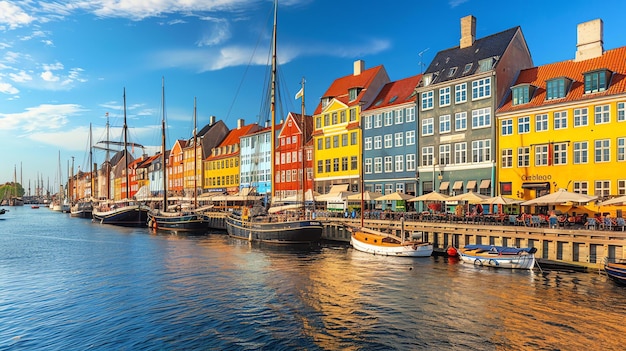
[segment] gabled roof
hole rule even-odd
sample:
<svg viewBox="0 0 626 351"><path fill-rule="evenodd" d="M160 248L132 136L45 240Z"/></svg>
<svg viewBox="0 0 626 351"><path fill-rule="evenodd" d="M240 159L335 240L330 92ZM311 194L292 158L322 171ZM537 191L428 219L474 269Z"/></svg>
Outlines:
<svg viewBox="0 0 626 351"><path fill-rule="evenodd" d="M432 83L439 83L472 75L476 73L479 67L478 62L484 59L491 58L495 58L494 69L500 57L504 54L517 32L521 30L519 26L482 38L475 40L472 46L460 48L460 45L455 47L438 52L426 71L424 72L424 76L434 74ZM465 65L472 63L470 70L464 74ZM450 74L451 70L456 67L454 74Z"/></svg>
<svg viewBox="0 0 626 351"><path fill-rule="evenodd" d="M249 124L251 125L243 126L240 128L236 128L230 131L224 139L217 147L239 144L240 140L240 137L258 131L260 125L256 124Z"/></svg>
<svg viewBox="0 0 626 351"><path fill-rule="evenodd" d="M416 97L415 90L421 79L422 75L421 74L406 78L396 81L387 83L382 89L371 105L366 109L367 111L402 104L409 102L416 102Z"/></svg>
<svg viewBox="0 0 626 351"><path fill-rule="evenodd" d="M380 65L378 66L364 70L358 75L351 74L337 79L334 81L323 95L322 98L333 98L349 106L355 106L360 103L365 91L361 91L355 100L351 101L349 99L349 89L354 88L358 88L367 89L377 75L382 71L384 71L384 67ZM315 110L314 114L318 114L322 112L322 104L320 102Z"/></svg>
<svg viewBox="0 0 626 351"><path fill-rule="evenodd" d="M290 112L287 117L286 121L280 129L279 136L283 135L284 128L283 128L288 119L292 118L296 124L296 128L301 132L299 133L305 133L304 138L305 136L305 143L310 137L313 130L313 117L309 115L305 115L304 122L305 123L303 132L302 127L301 129L303 117L302 119L302 114L298 113Z"/></svg>
<svg viewBox="0 0 626 351"><path fill-rule="evenodd" d="M522 70L513 86L528 84L537 87L529 102L512 106L512 94L509 94L502 107L498 109L498 113L507 112L518 110L564 103L626 93L626 46L619 48L605 51L602 56L578 62L571 60L554 63ZM584 94L584 73L601 69L607 69L613 72L608 87L605 91L588 94ZM546 81L560 77L568 78L573 81L569 90L564 98L546 100Z"/></svg>

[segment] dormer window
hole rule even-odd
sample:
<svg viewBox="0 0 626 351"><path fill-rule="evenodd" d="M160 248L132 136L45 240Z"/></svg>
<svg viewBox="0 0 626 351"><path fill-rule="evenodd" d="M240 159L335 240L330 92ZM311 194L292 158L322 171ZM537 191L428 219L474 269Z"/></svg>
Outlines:
<svg viewBox="0 0 626 351"><path fill-rule="evenodd" d="M349 100L352 101L356 100L357 96L358 96L359 90L358 88L350 88L349 91Z"/></svg>
<svg viewBox="0 0 626 351"><path fill-rule="evenodd" d="M423 86L427 86L431 84L432 82L432 74L426 74L428 75L423 75L423 80L422 78Z"/></svg>
<svg viewBox="0 0 626 351"><path fill-rule="evenodd" d="M530 100L530 98L534 92L535 88L534 86L528 84L520 85L512 87L512 106L528 103Z"/></svg>
<svg viewBox="0 0 626 351"><path fill-rule="evenodd" d="M464 74L465 74L469 73L473 65L473 63L467 63L464 68L463 73Z"/></svg>
<svg viewBox="0 0 626 351"><path fill-rule="evenodd" d="M604 69L584 73L584 78L585 94L594 93L604 91L607 89L611 74L611 71Z"/></svg>
<svg viewBox="0 0 626 351"><path fill-rule="evenodd" d="M484 59L479 61L478 63L479 65L478 72L486 72L492 70L496 59L495 57L489 57L491 58Z"/></svg>
<svg viewBox="0 0 626 351"><path fill-rule="evenodd" d="M571 82L569 79L562 77L554 79L548 80L546 83L546 100L549 100L563 98L567 95L566 94L569 89Z"/></svg>
<svg viewBox="0 0 626 351"><path fill-rule="evenodd" d="M322 108L323 108L327 107L329 103L331 98L329 97L326 97L322 98L321 102L322 104Z"/></svg>
<svg viewBox="0 0 626 351"><path fill-rule="evenodd" d="M453 67L449 69L448 77L453 77L457 71L457 67Z"/></svg>

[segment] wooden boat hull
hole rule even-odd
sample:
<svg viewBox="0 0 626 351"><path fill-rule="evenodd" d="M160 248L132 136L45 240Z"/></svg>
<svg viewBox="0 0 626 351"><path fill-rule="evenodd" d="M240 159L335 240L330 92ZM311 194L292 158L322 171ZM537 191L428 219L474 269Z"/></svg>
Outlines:
<svg viewBox="0 0 626 351"><path fill-rule="evenodd" d="M604 269L608 277L617 283L626 286L626 263L605 263Z"/></svg>
<svg viewBox="0 0 626 351"><path fill-rule="evenodd" d="M321 241L323 228L321 222L312 220L303 220L280 222L267 222L245 221L235 214L230 214L226 219L226 228L229 236L245 240L286 245L298 245L319 243Z"/></svg>
<svg viewBox="0 0 626 351"><path fill-rule="evenodd" d="M383 233L367 230L353 230L350 242L353 248L360 251L376 255L414 257L431 257L433 250L433 244L411 241L402 242Z"/></svg>
<svg viewBox="0 0 626 351"><path fill-rule="evenodd" d="M459 256L463 262L479 266L488 266L497 268L518 269L532 269L535 264L535 256L536 248L531 248L530 250L480 245L468 245L458 250Z"/></svg>
<svg viewBox="0 0 626 351"><path fill-rule="evenodd" d="M148 213L148 227L152 229L180 232L190 232L205 233L208 229L208 222L205 216L201 214L182 214L178 215L174 214L170 215L168 214L158 214Z"/></svg>
<svg viewBox="0 0 626 351"><path fill-rule="evenodd" d="M105 212L93 211L93 220L102 224L108 224L129 227L147 227L147 219L148 207L141 205L131 205L122 207L109 211Z"/></svg>

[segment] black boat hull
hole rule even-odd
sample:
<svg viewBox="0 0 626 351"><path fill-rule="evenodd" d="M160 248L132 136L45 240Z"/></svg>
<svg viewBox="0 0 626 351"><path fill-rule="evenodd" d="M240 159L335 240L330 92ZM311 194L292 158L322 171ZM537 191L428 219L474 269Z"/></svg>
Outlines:
<svg viewBox="0 0 626 351"><path fill-rule="evenodd" d="M195 232L202 233L208 231L208 222L203 214L190 214L175 216L167 216L155 215L148 213L148 226L153 229L158 230L164 230L180 232Z"/></svg>
<svg viewBox="0 0 626 351"><path fill-rule="evenodd" d="M148 209L144 206L128 206L127 207L123 207L111 211L103 212L93 212L93 220L102 224L106 224L129 227L147 227L147 219Z"/></svg>
<svg viewBox="0 0 626 351"><path fill-rule="evenodd" d="M322 236L323 227L320 221L307 220L280 222L253 222L244 221L239 217L235 215L229 215L226 219L226 228L229 236L245 240L269 243L292 245L320 243Z"/></svg>

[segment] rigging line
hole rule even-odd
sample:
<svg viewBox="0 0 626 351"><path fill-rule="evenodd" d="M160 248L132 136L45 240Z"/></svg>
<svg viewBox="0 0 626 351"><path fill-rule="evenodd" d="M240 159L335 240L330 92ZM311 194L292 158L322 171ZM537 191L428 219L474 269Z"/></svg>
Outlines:
<svg viewBox="0 0 626 351"><path fill-rule="evenodd" d="M233 107L234 106L246 76L251 66L258 48L260 46L261 40L266 31L261 31L258 38L252 53L244 71L242 78L236 90L235 95L227 112L225 119L227 122L230 117ZM270 13L264 23L267 23L272 14L271 10Z"/></svg>

